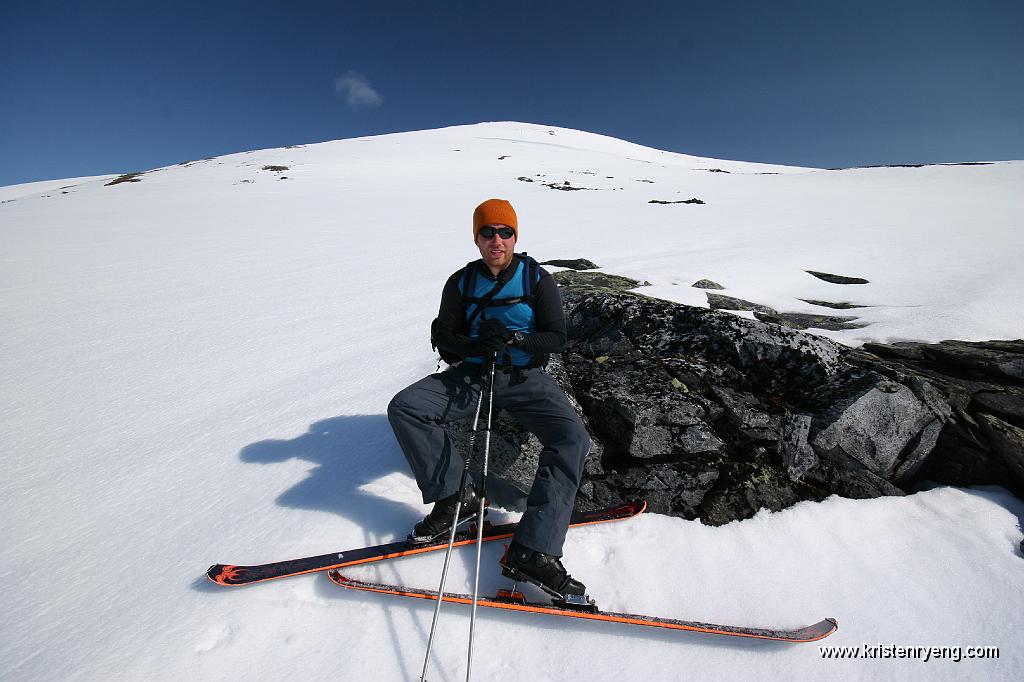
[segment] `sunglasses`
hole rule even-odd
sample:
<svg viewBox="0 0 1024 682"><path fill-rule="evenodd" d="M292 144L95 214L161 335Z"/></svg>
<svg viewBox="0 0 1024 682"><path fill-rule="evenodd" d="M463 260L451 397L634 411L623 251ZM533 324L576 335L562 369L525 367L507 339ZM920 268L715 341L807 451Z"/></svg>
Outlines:
<svg viewBox="0 0 1024 682"><path fill-rule="evenodd" d="M479 231L479 235L487 239L492 238L496 234L503 239L509 239L514 236L515 232L511 227L502 227L496 228L489 226L484 226Z"/></svg>

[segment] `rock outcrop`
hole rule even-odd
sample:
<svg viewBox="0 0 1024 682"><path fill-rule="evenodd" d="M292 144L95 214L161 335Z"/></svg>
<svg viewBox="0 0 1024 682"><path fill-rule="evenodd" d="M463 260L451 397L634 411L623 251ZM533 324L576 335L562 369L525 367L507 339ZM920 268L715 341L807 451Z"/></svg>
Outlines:
<svg viewBox="0 0 1024 682"><path fill-rule="evenodd" d="M821 500L833 493L854 499L906 494L925 480L955 485L998 484L1024 497L1024 341L874 345L855 350L793 328L647 297L628 291L641 283L601 272L558 272L570 337L565 352L547 368L565 388L591 432L594 444L577 501L577 508L593 508L636 497L647 498L652 511L719 524L751 516L763 507L776 511L802 500ZM515 506L531 485L541 444L504 413L499 413L491 445L491 470L507 484L494 495L497 502ZM465 448L469 424L451 425L456 440Z"/></svg>

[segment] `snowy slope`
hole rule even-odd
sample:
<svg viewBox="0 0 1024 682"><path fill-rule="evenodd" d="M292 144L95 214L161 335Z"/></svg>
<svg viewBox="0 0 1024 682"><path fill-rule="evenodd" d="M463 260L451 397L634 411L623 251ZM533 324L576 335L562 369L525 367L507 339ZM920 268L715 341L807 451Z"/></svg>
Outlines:
<svg viewBox="0 0 1024 682"><path fill-rule="evenodd" d="M198 679L411 679L418 674L432 605L345 592L317 575L232 591L207 584L201 573L213 562L255 563L397 539L424 512L382 412L391 394L435 367L426 334L445 277L473 257L471 208L491 195L511 199L520 216L521 249L543 259L587 257L609 271L650 281L649 294L705 306L704 293L688 285L705 276L728 287L723 293L790 311L823 313L800 298L869 304L855 312L868 327L826 334L840 341L1020 338L1024 276L1020 268L1023 163L827 171L691 157L577 131L516 123L491 123L230 155L151 171L134 182L105 187L109 177L52 183L29 192L0 188L0 374L3 378L0 444L1 567L0 678L7 680ZM729 623L796 627L829 615L841 622L828 644L1001 645L997 661L822 661L815 645L782 646L484 613L478 627L476 679L619 679L626 668L651 680L808 678L827 674L852 679L1019 679L1024 667L1019 649L1022 503L1000 491L938 489L906 498L868 501L833 500L714 529L656 515L571 533L565 562L606 608ZM454 606L444 614L433 680L462 678L468 614ZM361 571L426 587L436 583L440 558L426 556ZM802 271L815 270L867 278L867 285L829 285ZM467 591L468 554L457 561L451 589ZM486 551L485 589L498 586L494 546ZM566 181L592 191L555 191L541 183ZM646 203L695 197L706 205Z"/></svg>
<svg viewBox="0 0 1024 682"><path fill-rule="evenodd" d="M42 181L0 187L0 202L5 202L19 198L33 196L57 193L75 188L76 186L87 182L100 181L107 182L117 176L89 176L84 177Z"/></svg>

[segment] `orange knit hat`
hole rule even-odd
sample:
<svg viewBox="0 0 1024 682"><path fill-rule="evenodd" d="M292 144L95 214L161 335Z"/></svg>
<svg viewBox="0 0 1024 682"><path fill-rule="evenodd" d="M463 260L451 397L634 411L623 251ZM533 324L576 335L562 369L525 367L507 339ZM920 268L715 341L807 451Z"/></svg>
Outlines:
<svg viewBox="0 0 1024 682"><path fill-rule="evenodd" d="M475 242L480 229L484 226L490 224L500 224L507 225L514 230L516 240L518 240L518 230L517 217L514 209L508 200L493 198L485 201L476 207L473 216L473 236Z"/></svg>

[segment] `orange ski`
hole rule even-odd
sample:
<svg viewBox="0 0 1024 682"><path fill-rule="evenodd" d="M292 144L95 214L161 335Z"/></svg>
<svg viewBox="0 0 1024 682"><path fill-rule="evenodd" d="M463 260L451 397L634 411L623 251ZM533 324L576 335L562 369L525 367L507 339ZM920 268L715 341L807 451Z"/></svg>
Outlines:
<svg viewBox="0 0 1024 682"><path fill-rule="evenodd" d="M245 585L269 580L413 555L446 549L448 536L431 543L411 546L404 541L260 565L235 565L215 564L206 571L207 577L217 584L228 586ZM573 513L570 522L570 528L631 518L640 514L646 509L646 501L638 500L614 507L593 511ZM518 523L510 523L493 526L485 521L482 541L487 542L511 538ZM471 527L456 533L454 546L476 544L476 529Z"/></svg>
<svg viewBox="0 0 1024 682"><path fill-rule="evenodd" d="M595 608L585 610L555 603L547 604L527 601L521 593L501 590L497 597L478 597L477 605L485 607L573 618L731 636L791 642L809 642L819 640L835 632L837 628L837 620L829 618L808 626L793 630L788 630L722 625L632 614L599 611ZM436 601L437 591L389 585L357 580L342 575L338 569L328 571L329 578L335 583L345 588ZM442 601L463 604L472 604L472 595L445 593Z"/></svg>

